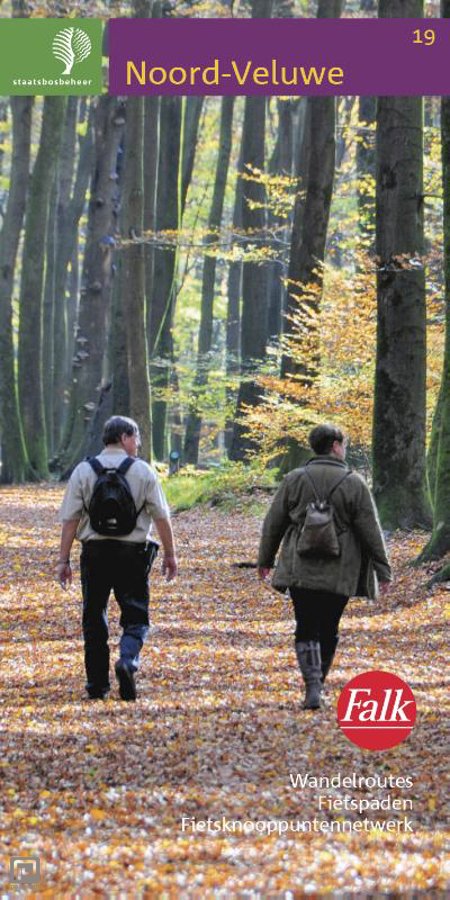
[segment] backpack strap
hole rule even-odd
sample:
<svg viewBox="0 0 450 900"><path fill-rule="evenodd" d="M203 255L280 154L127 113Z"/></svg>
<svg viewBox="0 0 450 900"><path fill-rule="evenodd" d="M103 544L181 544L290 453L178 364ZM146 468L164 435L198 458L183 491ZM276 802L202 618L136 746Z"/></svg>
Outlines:
<svg viewBox="0 0 450 900"><path fill-rule="evenodd" d="M89 463L97 476L99 476L109 470L110 467L105 468L96 457L87 457L85 461ZM115 470L124 476L134 462L135 462L135 458L131 457L126 457L122 462L119 467Z"/></svg>
<svg viewBox="0 0 450 900"><path fill-rule="evenodd" d="M87 457L86 460L91 466L97 476L99 476L105 472L106 470L96 457Z"/></svg>
<svg viewBox="0 0 450 900"><path fill-rule="evenodd" d="M352 473L349 469L335 484L332 488L328 494L327 499L329 501L332 495L338 486Z"/></svg>
<svg viewBox="0 0 450 900"><path fill-rule="evenodd" d="M307 477L313 489L314 494L316 502L317 501L321 500L320 499L318 495L315 483L312 477L308 471L306 467L304 467L303 471L304 473Z"/></svg>
<svg viewBox="0 0 450 900"><path fill-rule="evenodd" d="M339 485L351 474L351 470L347 470L343 476L339 478L328 493L323 499L329 501L332 495ZM321 501L317 491L316 486L312 477L306 466L303 470L311 484L313 489L316 501Z"/></svg>
<svg viewBox="0 0 450 900"><path fill-rule="evenodd" d="M136 461L136 457L127 456L122 462L120 466L119 466L117 470L120 474L125 476L132 464ZM136 517L137 519L145 506L145 499L144 502L140 508L136 510Z"/></svg>
<svg viewBox="0 0 450 900"><path fill-rule="evenodd" d="M117 472L122 475L126 475L127 472L131 466L135 461L135 457L133 457L127 456L122 462L118 468L117 467Z"/></svg>

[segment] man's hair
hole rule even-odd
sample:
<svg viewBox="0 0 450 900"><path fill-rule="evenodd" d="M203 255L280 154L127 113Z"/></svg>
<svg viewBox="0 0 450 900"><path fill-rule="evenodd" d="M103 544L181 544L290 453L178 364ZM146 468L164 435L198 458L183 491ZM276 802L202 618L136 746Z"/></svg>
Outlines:
<svg viewBox="0 0 450 900"><path fill-rule="evenodd" d="M105 422L102 437L104 445L120 443L120 439L124 433L129 436L134 435L139 436L139 428L136 422L130 418L123 416L112 416Z"/></svg>
<svg viewBox="0 0 450 900"><path fill-rule="evenodd" d="M315 427L309 434L309 443L313 451L318 455L325 455L330 453L334 442L337 441L341 444L344 439L344 435L341 429L334 426L328 423L324 423Z"/></svg>

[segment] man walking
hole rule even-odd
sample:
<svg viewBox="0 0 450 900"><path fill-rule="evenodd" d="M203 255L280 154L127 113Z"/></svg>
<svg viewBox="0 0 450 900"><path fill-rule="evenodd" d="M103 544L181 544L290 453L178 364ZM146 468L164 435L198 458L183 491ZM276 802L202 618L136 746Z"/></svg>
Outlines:
<svg viewBox="0 0 450 900"><path fill-rule="evenodd" d="M178 572L169 509L155 472L145 461L136 458L140 442L138 425L132 419L115 415L105 423L103 435L104 449L96 458L82 462L74 469L67 486L60 513L62 524L60 555L57 565L57 579L64 588L72 581L70 553L75 536L82 544L80 565L83 605L82 623L85 647L86 689L90 699L105 699L110 689L107 603L112 589L120 608L123 633L120 643L120 655L115 667L121 700L136 700L135 674L139 664L139 655L149 629L148 607L149 601L148 575L156 545L151 540L151 525L153 520L160 537L164 550L162 570L169 582Z"/></svg>
<svg viewBox="0 0 450 900"><path fill-rule="evenodd" d="M295 643L297 659L306 686L305 709L319 708L322 685L331 666L337 645L339 622L350 596L377 597L377 579L384 594L392 577L383 537L374 502L368 487L362 477L345 465L346 441L341 430L327 423L314 427L309 436L309 443L315 455L304 467L294 470L285 477L264 520L258 559L258 572L261 579L266 579L274 563L279 546L283 544L272 582L273 586L284 594L288 588L293 603L296 622Z"/></svg>

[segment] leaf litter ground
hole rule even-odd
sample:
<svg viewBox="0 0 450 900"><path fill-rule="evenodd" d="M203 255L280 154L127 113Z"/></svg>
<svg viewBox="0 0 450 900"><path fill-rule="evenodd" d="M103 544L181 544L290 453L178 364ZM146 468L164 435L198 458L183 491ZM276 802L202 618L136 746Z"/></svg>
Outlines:
<svg viewBox="0 0 450 900"><path fill-rule="evenodd" d="M242 891L263 891L264 895L290 890L295 896L339 891L441 894L445 889L443 809L446 768L444 723L446 650L444 637L446 586L427 590L428 572L408 566L426 540L423 534L395 535L390 550L396 573L396 585L383 605L353 600L345 615L338 658L328 681L326 708L317 713L301 711L301 687L293 646L293 622L289 602L256 580L255 569L234 568L234 563L255 559L260 520L245 513L198 508L174 517L181 565L179 578L167 587L156 564L152 578L151 631L143 653L136 705L119 701L115 683L108 702L85 701L78 568L73 587L66 594L52 581L58 542L57 510L63 493L60 487L43 486L0 490L0 593L2 633L1 742L0 766L3 831L0 852L3 891L17 889L8 884L11 857L39 856L42 865L38 896L101 894L231 896ZM250 823L365 818L356 811L318 813L318 791L292 787L289 774L410 777L413 788L334 790L334 796L411 798L413 833L255 833ZM380 668L397 673L412 686L418 706L417 725L405 743L384 753L359 750L342 735L335 721L336 701L343 686L356 672ZM112 664L120 632L116 603L110 600ZM189 827L209 819L223 823L217 834ZM382 810L364 815L380 820L404 817L402 813ZM224 821L246 823L247 834L222 830Z"/></svg>

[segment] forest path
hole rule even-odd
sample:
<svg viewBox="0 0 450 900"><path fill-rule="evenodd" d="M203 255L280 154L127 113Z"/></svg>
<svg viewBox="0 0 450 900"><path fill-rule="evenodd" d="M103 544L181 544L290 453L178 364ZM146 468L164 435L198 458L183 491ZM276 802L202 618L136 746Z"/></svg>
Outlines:
<svg viewBox="0 0 450 900"><path fill-rule="evenodd" d="M353 600L344 616L339 654L328 683L328 705L319 712L301 712L301 685L293 648L293 621L288 602L257 580L255 570L234 568L232 563L255 558L260 521L243 513L198 508L174 517L180 560L180 578L166 586L157 563L152 577L151 630L142 658L136 705L119 701L115 682L108 702L85 701L78 569L71 590L64 594L52 579L58 544L57 511L63 491L57 486L0 489L0 609L2 640L0 779L4 836L0 843L1 882L7 890L11 857L39 856L41 865L39 892L153 893L186 894L186 889L204 897L221 888L227 897L245 889L265 892L394 891L443 889L442 784L445 772L444 709L444 587L426 593L427 572L406 567L425 539L419 534L396 537L390 548L396 571L396 585L382 606ZM387 669L406 679L414 691L418 707L418 722L406 742L384 753L360 750L344 737L335 722L336 701L342 687L353 674L371 668ZM413 821L413 833L333 832L267 833L268 823L365 818ZM412 778L412 788L294 789L289 775ZM318 794L374 799L412 799L412 811L319 812ZM119 633L117 605L110 601L112 662ZM246 834L230 831L230 821L246 822ZM210 833L200 824L209 818L215 822Z"/></svg>

